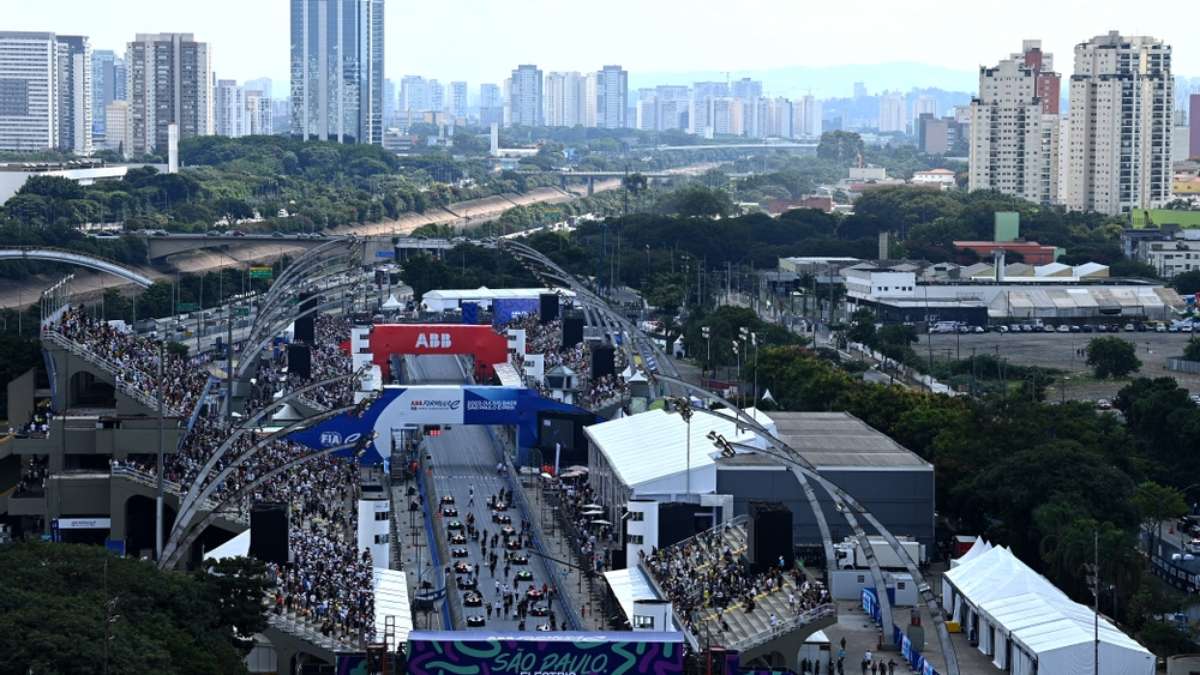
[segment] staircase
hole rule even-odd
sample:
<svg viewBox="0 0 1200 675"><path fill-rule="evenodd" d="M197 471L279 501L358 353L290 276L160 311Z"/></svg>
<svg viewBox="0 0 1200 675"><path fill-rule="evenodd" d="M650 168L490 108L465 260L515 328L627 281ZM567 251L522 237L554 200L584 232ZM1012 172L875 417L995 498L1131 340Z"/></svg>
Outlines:
<svg viewBox="0 0 1200 675"><path fill-rule="evenodd" d="M150 411L156 411L159 406L158 398L150 395L126 382L122 377L123 369L92 351L83 345L67 338L61 334L50 330L46 330L41 333L43 341L51 343L96 367L106 373L112 378L115 389L135 400ZM169 405L164 405L166 416L181 418L187 417L182 413Z"/></svg>

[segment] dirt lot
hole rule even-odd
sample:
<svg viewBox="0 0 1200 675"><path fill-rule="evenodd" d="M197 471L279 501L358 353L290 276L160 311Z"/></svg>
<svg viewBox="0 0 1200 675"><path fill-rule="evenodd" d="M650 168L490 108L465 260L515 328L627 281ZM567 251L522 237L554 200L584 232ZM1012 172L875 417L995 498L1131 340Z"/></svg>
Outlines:
<svg viewBox="0 0 1200 675"><path fill-rule="evenodd" d="M928 354L927 340L931 340L934 361L970 357L973 349L977 354L992 353L1014 364L1059 368L1070 373L1061 391L1057 385L1046 395L1056 398L1062 395L1069 399L1084 400L1111 399L1128 380L1096 380L1084 362L1087 358L1076 353L1097 334L1022 333L1018 334L987 333L983 334L938 334L922 336L914 349L924 359ZM1171 372L1165 369L1166 358L1179 356L1191 335L1181 333L1123 332L1118 334L1106 333L1102 335L1119 337L1136 345L1138 357L1143 363L1139 376L1154 377L1172 376L1192 393L1200 393L1200 376Z"/></svg>

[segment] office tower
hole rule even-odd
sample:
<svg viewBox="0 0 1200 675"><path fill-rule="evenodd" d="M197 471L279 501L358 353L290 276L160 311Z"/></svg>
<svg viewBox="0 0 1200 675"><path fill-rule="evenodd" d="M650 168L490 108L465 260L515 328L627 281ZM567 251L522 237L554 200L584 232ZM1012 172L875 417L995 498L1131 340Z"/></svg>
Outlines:
<svg viewBox="0 0 1200 675"><path fill-rule="evenodd" d="M92 54L89 38L81 36L57 36L57 46L59 129L59 148L83 155L89 155L93 152L92 131Z"/></svg>
<svg viewBox="0 0 1200 675"><path fill-rule="evenodd" d="M359 142L382 145L383 124L384 40L384 0L291 0L291 133L304 139L329 140L348 143Z"/></svg>
<svg viewBox="0 0 1200 675"><path fill-rule="evenodd" d="M853 98L856 100L866 98L868 95L867 89L864 82L855 82L853 85Z"/></svg>
<svg viewBox="0 0 1200 675"><path fill-rule="evenodd" d="M1070 84L1070 158L1067 181L1067 207L1076 210L1092 210L1108 214L1118 214L1134 208L1158 207L1170 201L1172 189L1171 142L1173 83L1171 75L1171 47L1156 39L1144 36L1123 36L1114 31L1076 46L1074 70Z"/></svg>
<svg viewBox="0 0 1200 675"><path fill-rule="evenodd" d="M1059 188L1059 125L1057 115L1044 113L1043 102L1038 93L1038 83L1043 74L1040 69L1051 62L1048 54L1033 63L1022 54L1013 54L993 67L980 67L979 94L971 102L969 178L969 190L994 190L1039 203L1057 203ZM932 149L939 149L938 130L930 115L930 127L924 130Z"/></svg>
<svg viewBox="0 0 1200 675"><path fill-rule="evenodd" d="M243 109L241 135L273 135L274 127L271 99L262 91L251 89L247 86L242 88Z"/></svg>
<svg viewBox="0 0 1200 675"><path fill-rule="evenodd" d="M1189 129L1189 158L1195 158L1200 157L1200 94L1193 93L1189 97L1189 111L1188 115Z"/></svg>
<svg viewBox="0 0 1200 675"><path fill-rule="evenodd" d="M466 119L468 110L468 84L464 81L452 81L450 84L450 102L449 111L451 115L457 119Z"/></svg>
<svg viewBox="0 0 1200 675"><path fill-rule="evenodd" d="M161 34L137 34L135 41L127 44L126 61L132 142L131 155L167 151L169 125L177 124L180 139L213 134L213 99L211 89L211 52L206 43L196 42L191 33L165 33Z"/></svg>
<svg viewBox="0 0 1200 675"><path fill-rule="evenodd" d="M610 129L627 128L628 88L628 73L619 66L615 65L606 65L596 73L595 114L595 126Z"/></svg>
<svg viewBox="0 0 1200 675"><path fill-rule="evenodd" d="M389 78L385 78L383 92L383 113L385 126L392 124L396 115L397 93L395 82Z"/></svg>
<svg viewBox="0 0 1200 675"><path fill-rule="evenodd" d="M884 93L880 98L880 107L878 123L878 132L885 133L904 132L906 128L906 104L904 95L899 93Z"/></svg>
<svg viewBox="0 0 1200 675"><path fill-rule="evenodd" d="M480 124L486 126L493 124L502 124L504 104L499 85L492 83L485 83L480 85L480 97L479 110Z"/></svg>
<svg viewBox="0 0 1200 675"><path fill-rule="evenodd" d="M714 132L713 113L713 100L722 97L728 97L730 88L726 82L696 82L692 88L689 112L689 133L711 137Z"/></svg>
<svg viewBox="0 0 1200 675"><path fill-rule="evenodd" d="M656 95L653 89L640 89L638 93L638 98L635 110L635 128L641 130L653 131L658 129L658 103Z"/></svg>
<svg viewBox="0 0 1200 675"><path fill-rule="evenodd" d="M429 84L422 76L404 76L401 81L400 102L400 111L405 112L423 112L431 110Z"/></svg>
<svg viewBox="0 0 1200 675"><path fill-rule="evenodd" d="M101 145L106 129L106 111L108 104L115 100L126 100L126 76L124 59L111 50L94 50L92 57L92 121L94 142Z"/></svg>
<svg viewBox="0 0 1200 675"><path fill-rule="evenodd" d="M793 127L795 136L803 138L819 138L822 133L822 104L813 95L809 94L801 97L792 103L795 117Z"/></svg>
<svg viewBox="0 0 1200 675"><path fill-rule="evenodd" d="M546 125L554 127L573 127L582 124L584 119L585 93L585 78L577 72L556 72L549 72L545 77L544 90L544 102L545 106L544 119Z"/></svg>
<svg viewBox="0 0 1200 675"><path fill-rule="evenodd" d="M543 126L543 72L534 65L521 65L513 71L510 79L508 96L509 118L507 122L508 126Z"/></svg>
<svg viewBox="0 0 1200 675"><path fill-rule="evenodd" d="M133 143L132 128L130 121L130 102L125 100L114 100L106 106L105 114L106 126L104 148L117 153L124 158L129 158Z"/></svg>
<svg viewBox="0 0 1200 675"><path fill-rule="evenodd" d="M214 89L214 133L219 136L234 137L242 136L243 120L245 109L245 105L241 89L235 80L218 80Z"/></svg>
<svg viewBox="0 0 1200 675"><path fill-rule="evenodd" d="M30 152L51 149L58 149L84 154L92 152L92 118L91 53L87 37L61 36L46 32L0 31L0 150Z"/></svg>
<svg viewBox="0 0 1200 675"><path fill-rule="evenodd" d="M760 130L761 109L759 102L762 97L762 82L747 78L743 78L731 84L731 96L737 99L742 109L740 115L743 127L742 134L752 137L759 137L763 136Z"/></svg>

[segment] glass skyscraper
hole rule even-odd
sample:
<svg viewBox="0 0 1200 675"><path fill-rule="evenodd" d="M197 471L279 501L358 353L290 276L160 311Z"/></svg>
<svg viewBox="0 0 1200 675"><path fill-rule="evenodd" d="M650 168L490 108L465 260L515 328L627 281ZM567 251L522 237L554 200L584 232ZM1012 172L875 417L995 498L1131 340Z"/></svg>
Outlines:
<svg viewBox="0 0 1200 675"><path fill-rule="evenodd" d="M382 145L383 136L384 60L384 0L291 0L291 134L307 139L320 139L348 143L362 142Z"/></svg>

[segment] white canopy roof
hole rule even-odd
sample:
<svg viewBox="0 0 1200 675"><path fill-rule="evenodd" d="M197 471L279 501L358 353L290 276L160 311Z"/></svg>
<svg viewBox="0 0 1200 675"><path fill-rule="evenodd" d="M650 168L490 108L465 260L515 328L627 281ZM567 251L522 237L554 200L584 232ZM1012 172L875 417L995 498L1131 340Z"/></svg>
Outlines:
<svg viewBox="0 0 1200 675"><path fill-rule="evenodd" d="M388 298L382 305L381 307L386 310L398 310L404 308L405 304L399 301L394 294L388 296Z"/></svg>
<svg viewBox="0 0 1200 675"><path fill-rule="evenodd" d="M205 559L219 561L228 558L244 557L248 556L250 541L250 530L246 529L223 544L211 550L205 555Z"/></svg>
<svg viewBox="0 0 1200 675"><path fill-rule="evenodd" d="M965 554L959 558L950 560L952 569L981 555L993 549L992 545L981 537L977 537L971 548Z"/></svg>
<svg viewBox="0 0 1200 675"><path fill-rule="evenodd" d="M1075 602L1050 582L1017 559L1006 547L996 547L986 551L978 541L961 559L959 565L945 574L946 592L952 587L981 618L981 649L996 655L998 666L1003 659L1004 640L1012 641L1037 660L1038 672L1071 675L1084 675L1093 672L1094 660L1093 625L1094 615L1091 609ZM1101 654L1099 672L1103 675L1151 675L1155 668L1154 656L1148 651L1101 616L1099 633ZM996 630L996 643L990 643L984 636L989 625ZM1024 667L1015 667L1014 672L1025 672Z"/></svg>
<svg viewBox="0 0 1200 675"><path fill-rule="evenodd" d="M389 650L405 643L409 634L413 629L412 613L405 572L377 567L373 567L374 602L376 642L384 642L386 637L385 632L387 617L393 617L395 630L393 641L389 645Z"/></svg>
<svg viewBox="0 0 1200 675"><path fill-rule="evenodd" d="M635 600L655 599L659 598L639 567L628 567L623 569L604 572L605 579L622 609L627 619L631 622L634 615L634 604Z"/></svg>
<svg viewBox="0 0 1200 675"><path fill-rule="evenodd" d="M585 427L590 440L605 457L615 474L637 494L679 492L685 475L690 467L693 474L693 492L698 494L715 489L715 471L714 456L720 452L706 436L711 430L719 433L729 441L763 447L762 441L744 426L737 425L728 412L716 414L700 411L694 412L689 426L680 415L656 409ZM750 407L746 412L757 416L758 422L774 432L776 426L765 414ZM697 474L713 473L713 480L696 480ZM690 434L690 463L688 444Z"/></svg>

